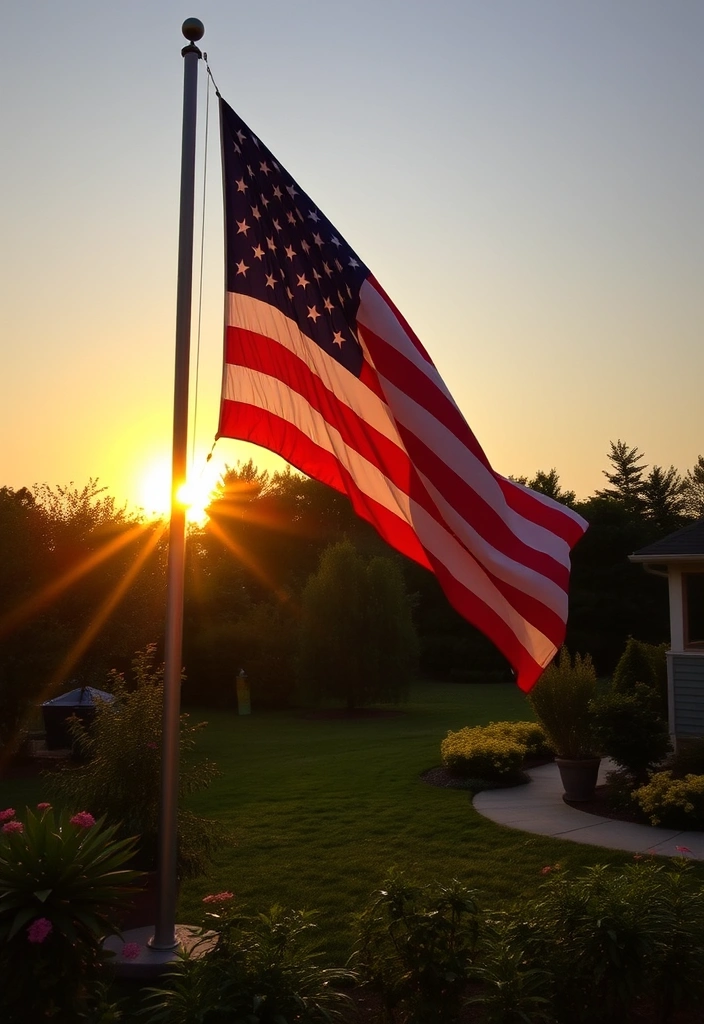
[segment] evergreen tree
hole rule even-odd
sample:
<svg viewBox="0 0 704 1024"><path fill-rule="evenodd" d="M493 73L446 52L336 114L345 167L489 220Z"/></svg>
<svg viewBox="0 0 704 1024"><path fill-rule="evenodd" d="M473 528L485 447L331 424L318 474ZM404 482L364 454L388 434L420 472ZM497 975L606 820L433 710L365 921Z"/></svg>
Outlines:
<svg viewBox="0 0 704 1024"><path fill-rule="evenodd" d="M620 500L630 512L641 512L643 505L643 474L648 466L640 464L645 457L636 447L631 448L624 442L619 439L616 443L610 442L611 450L608 457L612 465L612 472L606 470L602 471L612 486L598 492L596 496Z"/></svg>
<svg viewBox="0 0 704 1024"><path fill-rule="evenodd" d="M684 482L673 465L666 470L654 464L642 487L642 497L646 516L653 521L660 533L665 534L672 532L682 525L683 514L685 509Z"/></svg>
<svg viewBox="0 0 704 1024"><path fill-rule="evenodd" d="M687 471L683 483L683 491L684 511L690 516L697 518L704 516L704 456L699 455L693 469Z"/></svg>
<svg viewBox="0 0 704 1024"><path fill-rule="evenodd" d="M537 471L535 475L526 485L532 489L572 508L576 501L576 493L573 491L563 491L560 485L559 475L556 469L552 468L549 472Z"/></svg>

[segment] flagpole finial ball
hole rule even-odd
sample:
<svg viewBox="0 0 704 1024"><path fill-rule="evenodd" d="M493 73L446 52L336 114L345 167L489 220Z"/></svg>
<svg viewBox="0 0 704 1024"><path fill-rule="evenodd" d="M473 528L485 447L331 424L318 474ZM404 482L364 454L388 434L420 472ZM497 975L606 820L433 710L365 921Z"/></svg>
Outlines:
<svg viewBox="0 0 704 1024"><path fill-rule="evenodd" d="M195 43L203 37L205 29L203 24L198 18L187 18L182 25L182 35L192 43Z"/></svg>

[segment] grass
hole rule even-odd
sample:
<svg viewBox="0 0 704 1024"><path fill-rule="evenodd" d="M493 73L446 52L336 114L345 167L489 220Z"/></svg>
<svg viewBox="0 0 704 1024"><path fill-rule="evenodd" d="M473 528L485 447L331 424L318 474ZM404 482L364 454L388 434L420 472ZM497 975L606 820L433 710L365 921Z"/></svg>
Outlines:
<svg viewBox="0 0 704 1024"><path fill-rule="evenodd" d="M242 718L230 712L191 713L194 720L205 718L209 724L202 734L201 749L219 763L222 774L213 785L191 801L198 812L226 823L234 840L220 851L209 877L183 883L178 920L201 922L204 894L231 889L241 903L262 912L274 904L317 910L321 940L330 962L343 962L353 947L353 916L394 866L421 882L457 878L477 889L482 905L494 908L531 893L540 880L541 867L558 862L573 872L594 863L627 863L632 855L523 833L496 825L477 814L466 791L436 788L423 783L420 773L440 762L439 747L448 730L495 720L533 718L528 702L514 686L425 683L415 686L409 705L398 715L355 719L308 718L297 712L257 714ZM0 806L21 806L43 798L41 779L0 782Z"/></svg>

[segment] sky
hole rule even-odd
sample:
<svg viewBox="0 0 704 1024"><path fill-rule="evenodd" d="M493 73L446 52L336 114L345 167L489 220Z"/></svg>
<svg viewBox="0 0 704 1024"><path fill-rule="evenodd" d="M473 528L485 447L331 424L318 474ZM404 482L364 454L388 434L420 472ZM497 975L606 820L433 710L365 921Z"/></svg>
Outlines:
<svg viewBox="0 0 704 1024"><path fill-rule="evenodd" d="M647 462L687 470L704 450L704 343L703 75L704 5L698 0L440 0L270 1L245 5L226 0L122 0L118 5L84 0L26 0L3 11L4 49L0 72L0 186L0 486L79 485L96 476L118 500L156 510L167 501L171 442L183 65L181 23L198 16L205 24L203 48L219 89L356 250L420 336L497 472L517 476L557 468L562 484L584 498L603 485L610 441L621 439L645 452ZM204 464L217 428L222 351L223 243L216 105L201 65L191 391L193 479L211 485L225 466L251 457L264 469L283 465L263 452L233 440L219 440L211 465ZM202 298L199 302L201 215L204 208Z"/></svg>

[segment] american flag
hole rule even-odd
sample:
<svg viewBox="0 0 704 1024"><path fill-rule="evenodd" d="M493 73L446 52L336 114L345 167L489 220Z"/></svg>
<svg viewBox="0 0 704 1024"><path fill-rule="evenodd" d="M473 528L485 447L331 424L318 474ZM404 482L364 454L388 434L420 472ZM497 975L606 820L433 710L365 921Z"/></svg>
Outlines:
<svg viewBox="0 0 704 1024"><path fill-rule="evenodd" d="M220 99L226 238L226 289L225 361L219 435L246 440L274 451L298 469L348 495L358 515L369 521L392 547L434 572L451 604L494 642L515 669L519 687L529 691L564 639L568 608L569 552L588 525L576 512L495 473L420 341L357 254L281 164L234 111Z"/></svg>

